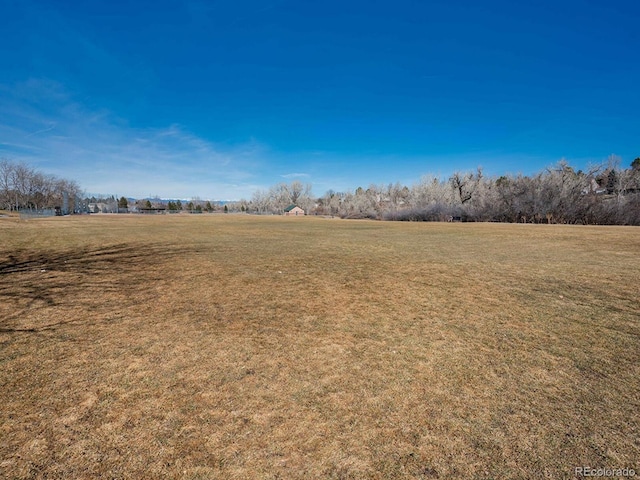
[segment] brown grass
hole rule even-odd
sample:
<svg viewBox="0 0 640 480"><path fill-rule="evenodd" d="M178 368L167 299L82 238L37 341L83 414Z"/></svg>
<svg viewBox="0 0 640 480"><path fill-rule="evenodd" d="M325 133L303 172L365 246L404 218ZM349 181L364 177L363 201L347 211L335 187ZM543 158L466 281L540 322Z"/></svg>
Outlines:
<svg viewBox="0 0 640 480"><path fill-rule="evenodd" d="M640 231L636 228L469 224L417 224L222 215L178 216L84 216L22 221L0 218L0 475L9 478L218 478L223 479L274 478L573 478L575 466L640 468L640 303Z"/></svg>

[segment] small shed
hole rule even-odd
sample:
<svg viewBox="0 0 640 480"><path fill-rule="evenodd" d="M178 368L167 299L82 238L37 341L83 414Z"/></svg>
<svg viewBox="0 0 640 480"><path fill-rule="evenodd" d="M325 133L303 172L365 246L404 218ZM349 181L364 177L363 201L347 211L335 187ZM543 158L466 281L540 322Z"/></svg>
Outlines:
<svg viewBox="0 0 640 480"><path fill-rule="evenodd" d="M305 214L304 210L299 207L295 205L290 205L284 209L284 215L287 216L304 216Z"/></svg>

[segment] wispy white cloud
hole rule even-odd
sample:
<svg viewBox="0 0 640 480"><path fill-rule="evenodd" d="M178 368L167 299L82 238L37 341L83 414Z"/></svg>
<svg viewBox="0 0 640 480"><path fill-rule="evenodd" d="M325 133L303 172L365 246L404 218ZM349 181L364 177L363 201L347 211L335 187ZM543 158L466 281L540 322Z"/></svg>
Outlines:
<svg viewBox="0 0 640 480"><path fill-rule="evenodd" d="M56 125L53 121L50 126L46 128L39 130L38 130L27 135L26 136L25 138L28 138L32 136L50 131L54 129Z"/></svg>
<svg viewBox="0 0 640 480"><path fill-rule="evenodd" d="M294 178L306 178L310 177L310 175L306 173L291 173L287 174L284 174L280 176L283 178L289 179Z"/></svg>
<svg viewBox="0 0 640 480"><path fill-rule="evenodd" d="M0 156L24 162L58 176L75 179L89 192L115 193L137 197L152 195L186 198L193 196L216 199L234 199L250 196L258 186L255 172L262 164L267 148L252 138L241 144L219 144L198 136L179 124L174 124L159 128L134 128L110 112L90 109L76 100L59 84L45 80L32 80L18 85L0 85L0 110L4 113L0 119Z"/></svg>

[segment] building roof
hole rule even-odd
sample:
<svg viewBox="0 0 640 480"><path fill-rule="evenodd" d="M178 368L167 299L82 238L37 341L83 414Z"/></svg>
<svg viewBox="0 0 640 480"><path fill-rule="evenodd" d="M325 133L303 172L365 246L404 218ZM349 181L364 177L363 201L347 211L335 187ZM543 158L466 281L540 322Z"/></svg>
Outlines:
<svg viewBox="0 0 640 480"><path fill-rule="evenodd" d="M292 204L290 205L284 209L284 212L289 212L293 210L293 209L297 207L300 208L296 205Z"/></svg>

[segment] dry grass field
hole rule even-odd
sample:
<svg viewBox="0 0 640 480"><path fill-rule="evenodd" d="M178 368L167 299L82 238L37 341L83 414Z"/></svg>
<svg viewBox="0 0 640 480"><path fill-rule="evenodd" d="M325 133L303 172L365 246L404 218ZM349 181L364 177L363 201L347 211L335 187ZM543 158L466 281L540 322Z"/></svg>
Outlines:
<svg viewBox="0 0 640 480"><path fill-rule="evenodd" d="M0 218L0 478L140 479L145 478L226 479L574 478L578 466L640 469L640 232L639 228L528 225L399 223L312 218L265 218L239 215L113 216L103 215L28 220Z"/></svg>

